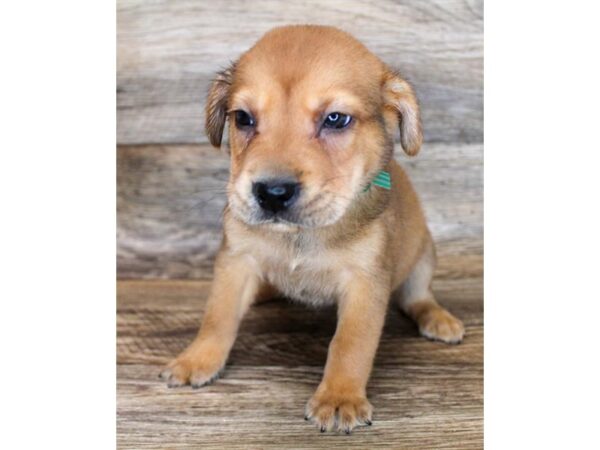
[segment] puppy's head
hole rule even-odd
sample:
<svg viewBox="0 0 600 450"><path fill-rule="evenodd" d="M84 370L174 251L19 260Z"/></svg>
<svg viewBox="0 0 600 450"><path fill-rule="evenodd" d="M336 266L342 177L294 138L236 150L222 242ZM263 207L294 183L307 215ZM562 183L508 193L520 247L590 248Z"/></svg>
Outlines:
<svg viewBox="0 0 600 450"><path fill-rule="evenodd" d="M392 156L394 135L400 126L402 148L411 156L418 152L422 139L418 105L411 87L350 35L335 28L316 26L292 26L271 30L228 69L218 74L210 89L206 109L206 130L211 143L220 147L225 123L229 119L229 141L231 157L231 174L228 192L230 209L238 218L251 225L278 224L276 228L321 227L335 224L362 194L367 185Z"/></svg>

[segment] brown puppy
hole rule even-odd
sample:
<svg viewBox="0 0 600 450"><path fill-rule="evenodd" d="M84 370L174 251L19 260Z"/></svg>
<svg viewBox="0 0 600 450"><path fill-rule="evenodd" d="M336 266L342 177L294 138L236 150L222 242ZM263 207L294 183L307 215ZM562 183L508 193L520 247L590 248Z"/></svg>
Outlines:
<svg viewBox="0 0 600 450"><path fill-rule="evenodd" d="M170 387L191 383L195 388L212 381L224 366L245 312L254 301L270 294L280 294L315 304L338 302L338 326L330 347L322 381L306 407L306 415L323 431L335 428L349 433L354 426L371 423L372 408L366 397L366 387L379 341L389 299L394 298L405 313L414 319L424 336L453 344L462 340L464 325L437 303L430 288L435 262L434 246L419 201L404 171L393 159L393 137L400 127L401 145L408 155L415 155L421 146L422 136L417 102L412 88L353 37L335 28L316 26L292 26L271 30L230 68L218 75L210 90L206 108L206 130L212 144L220 147L225 123L228 117L231 167L222 246L216 260L214 282L198 338L162 372ZM391 190L386 187L385 174L377 176L382 170L390 174Z"/></svg>

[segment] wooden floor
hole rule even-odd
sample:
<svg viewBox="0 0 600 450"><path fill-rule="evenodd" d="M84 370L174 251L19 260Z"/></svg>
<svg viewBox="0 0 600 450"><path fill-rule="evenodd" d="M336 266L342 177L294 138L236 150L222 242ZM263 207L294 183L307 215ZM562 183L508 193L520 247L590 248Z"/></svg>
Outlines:
<svg viewBox="0 0 600 450"><path fill-rule="evenodd" d="M466 336L462 345L450 346L420 338L415 326L395 309L390 309L368 390L368 396L374 407L374 426L356 428L351 435L321 433L303 418L303 407L319 383L326 357L327 347L335 328L335 309L316 310L284 301L275 301L255 306L247 315L223 376L214 384L195 391L190 388L169 389L158 378L159 369L187 345L196 333L210 284L206 281L119 281L118 286L117 344L118 372L118 408L117 431L119 448L220 448L224 449L299 448L348 448L467 449L483 447L483 323L481 259L467 255L460 273L445 271L433 283L439 300L466 323Z"/></svg>

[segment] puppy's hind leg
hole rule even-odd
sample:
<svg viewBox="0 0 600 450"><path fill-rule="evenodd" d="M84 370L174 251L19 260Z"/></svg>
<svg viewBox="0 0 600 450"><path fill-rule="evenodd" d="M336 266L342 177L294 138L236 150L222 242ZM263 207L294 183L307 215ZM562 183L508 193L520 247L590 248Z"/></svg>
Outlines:
<svg viewBox="0 0 600 450"><path fill-rule="evenodd" d="M409 276L400 288L397 296L400 308L417 323L420 333L427 338L441 341L451 344L456 344L462 341L464 334L464 327L462 322L441 306L436 301L431 288L431 283L436 263L435 250L431 239L429 237L425 250Z"/></svg>

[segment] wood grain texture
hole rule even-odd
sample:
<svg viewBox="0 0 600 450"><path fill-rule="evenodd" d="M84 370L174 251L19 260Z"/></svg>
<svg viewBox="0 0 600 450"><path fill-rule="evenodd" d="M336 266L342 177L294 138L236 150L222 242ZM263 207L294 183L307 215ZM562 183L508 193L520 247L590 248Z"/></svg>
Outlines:
<svg viewBox="0 0 600 450"><path fill-rule="evenodd" d="M465 340L460 346L449 346L419 338L415 326L395 309L390 308L368 391L375 410L373 427L356 429L351 435L321 434L303 419L303 407L321 378L328 345L335 328L335 309L316 310L281 300L253 306L244 321L223 377L214 384L199 390L189 388L169 389L157 377L160 367L185 346L197 331L210 283L203 281L122 281L118 282L117 394L117 432L119 448L226 448L230 449L305 448L349 448L474 449L483 447L483 368L482 277L469 275L480 271L479 263L465 261L461 267L473 266L457 278L437 277L434 286L438 299L465 322L467 332Z"/></svg>
<svg viewBox="0 0 600 450"><path fill-rule="evenodd" d="M225 154L205 145L187 146L120 146L118 150L118 274L120 278L209 278L212 273L212 262L221 240L221 215L225 202L225 187L228 176L228 160ZM483 176L482 171L483 149L482 144L426 144L418 156L409 159L397 148L396 157L407 170L423 202L440 256L439 271L454 272L466 256L475 261L482 259L483 211ZM456 260L457 255L463 259Z"/></svg>
<svg viewBox="0 0 600 450"><path fill-rule="evenodd" d="M342 448L478 449L483 447L483 328L482 307L483 241L483 27L482 0L347 0L287 2L273 0L205 2L189 0L118 0L117 99L118 185L118 276L126 281L118 281L117 342L117 435L119 448L225 448L229 449ZM248 48L269 28L292 23L317 23L337 26L349 31L413 83L420 100L427 144L417 158L409 159L398 149L395 156L406 168L422 200L438 247L439 262L433 287L439 300L466 323L466 339L460 346L448 346L419 338L415 325L390 307L368 392L375 409L374 427L356 429L351 436L319 433L302 419L304 405L318 384L335 326L335 309L316 310L281 300L253 306L243 323L222 380L201 390L169 389L156 377L161 367L185 347L197 331L208 293L214 255L219 245L228 168L228 157L205 144L203 106L211 76Z"/></svg>
<svg viewBox="0 0 600 450"><path fill-rule="evenodd" d="M308 23L334 25L351 32L389 65L401 71L414 85L421 103L426 141L446 142L482 142L483 135L483 0L437 0L425 2L417 0L345 0L289 2L272 0L199 2L191 0L119 0L117 15L118 46L117 51L117 96L118 114L117 141L121 144L178 143L207 143L203 128L203 105L209 83L216 71L225 67L253 44L263 33L276 26L297 23Z"/></svg>

